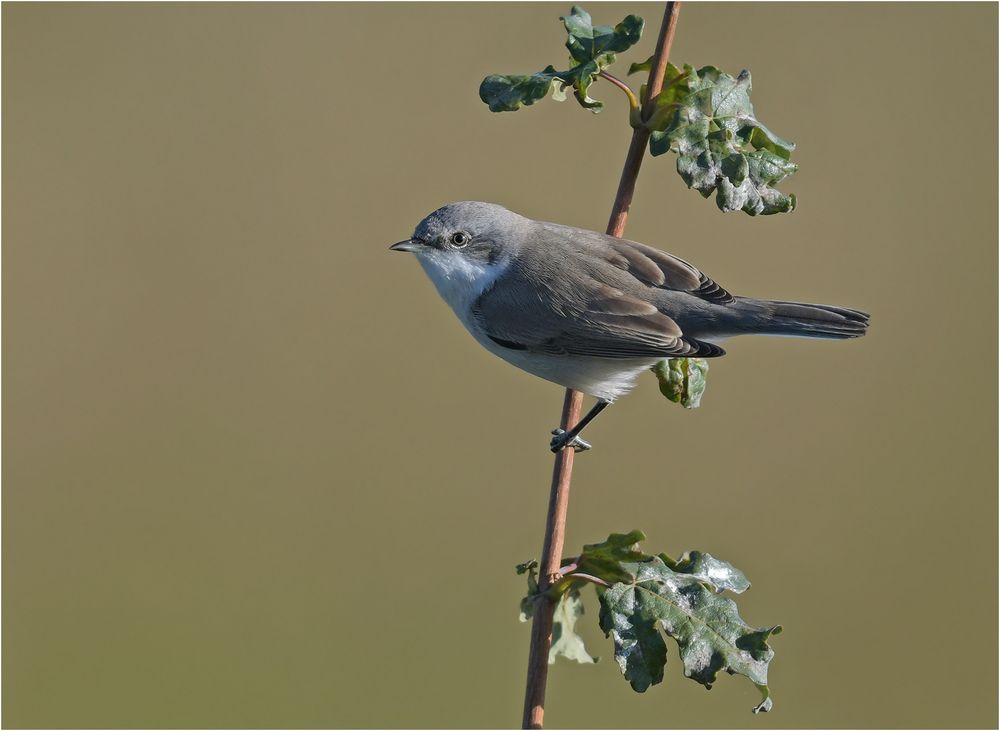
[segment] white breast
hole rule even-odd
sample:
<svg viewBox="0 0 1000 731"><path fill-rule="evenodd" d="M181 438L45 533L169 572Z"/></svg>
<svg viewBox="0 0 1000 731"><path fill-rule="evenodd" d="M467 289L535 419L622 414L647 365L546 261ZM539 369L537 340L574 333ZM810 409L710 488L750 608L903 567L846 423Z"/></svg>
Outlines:
<svg viewBox="0 0 1000 731"><path fill-rule="evenodd" d="M434 284L440 295L451 307L471 332L471 306L503 273L507 266L507 262L498 262L490 264L465 257L455 252L430 250L417 256L425 272Z"/></svg>

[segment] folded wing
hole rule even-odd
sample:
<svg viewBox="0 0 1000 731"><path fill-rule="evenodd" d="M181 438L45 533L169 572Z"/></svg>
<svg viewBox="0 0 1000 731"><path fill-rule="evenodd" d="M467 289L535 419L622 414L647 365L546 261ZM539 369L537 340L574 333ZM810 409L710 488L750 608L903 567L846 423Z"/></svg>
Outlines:
<svg viewBox="0 0 1000 731"><path fill-rule="evenodd" d="M676 322L652 304L595 277L592 268L582 266L546 277L542 289L537 278L526 277L522 269L514 266L474 303L473 314L480 326L492 341L505 348L554 355L588 356L605 358L668 357L714 357L725 353L720 347L686 337ZM627 261L645 276L660 278L637 255Z"/></svg>
<svg viewBox="0 0 1000 731"><path fill-rule="evenodd" d="M675 256L640 243L600 235L602 240L605 258L609 263L630 273L637 279L651 286L671 290L686 292L707 301L719 304L727 304L734 301L734 297L726 290L689 263Z"/></svg>

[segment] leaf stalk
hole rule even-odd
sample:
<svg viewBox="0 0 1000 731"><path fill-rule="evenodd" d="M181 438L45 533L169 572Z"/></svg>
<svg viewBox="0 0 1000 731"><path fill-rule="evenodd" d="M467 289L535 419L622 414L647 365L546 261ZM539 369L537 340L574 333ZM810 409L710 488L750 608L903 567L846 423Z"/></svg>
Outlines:
<svg viewBox="0 0 1000 731"><path fill-rule="evenodd" d="M607 80L622 91L628 99L630 107L630 122L634 128L637 123L641 123L638 118L640 109L640 105L639 101L630 87L623 81L619 79L609 72L602 70L599 74L600 78Z"/></svg>
<svg viewBox="0 0 1000 731"><path fill-rule="evenodd" d="M550 588L549 592L550 598L557 598L576 580L587 582L604 588L608 588L612 585L603 579L593 575L584 573L571 573L564 576L555 584Z"/></svg>

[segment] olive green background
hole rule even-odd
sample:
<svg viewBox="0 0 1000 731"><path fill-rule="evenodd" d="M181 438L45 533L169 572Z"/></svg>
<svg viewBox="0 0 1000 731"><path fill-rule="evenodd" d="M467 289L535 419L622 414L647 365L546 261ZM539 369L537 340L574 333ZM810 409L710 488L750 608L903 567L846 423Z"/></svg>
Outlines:
<svg viewBox="0 0 1000 731"><path fill-rule="evenodd" d="M484 74L528 72L565 60L559 18L569 4L3 5L3 724L7 727L511 727L519 722L529 627L516 622L523 582L512 566L539 553L552 459L546 447L563 391L505 365L472 342L410 257L386 251L431 210L457 199L493 200L529 216L603 230L629 137L624 98L604 83L593 92L609 103L602 115L546 101L516 114L490 114L476 95ZM869 337L855 342L738 339L712 368L702 409L688 413L660 398L651 375L588 430L597 448L577 461L566 552L616 531L643 528L651 551L707 550L742 567L755 584L740 606L751 624L783 623L771 675L776 710L753 718L754 687L725 675L710 694L683 676L672 648L665 683L639 696L620 677L590 598L583 632L601 664L553 667L546 715L550 727L980 727L997 725L997 5L687 4L680 14L673 59L753 72L755 108L766 125L797 143L801 171L781 187L799 194L800 209L788 216L724 215L681 183L671 158L646 159L626 234L686 257L736 293L842 304L874 313ZM639 12L651 27L620 68L651 53L662 5L589 5L599 22Z"/></svg>

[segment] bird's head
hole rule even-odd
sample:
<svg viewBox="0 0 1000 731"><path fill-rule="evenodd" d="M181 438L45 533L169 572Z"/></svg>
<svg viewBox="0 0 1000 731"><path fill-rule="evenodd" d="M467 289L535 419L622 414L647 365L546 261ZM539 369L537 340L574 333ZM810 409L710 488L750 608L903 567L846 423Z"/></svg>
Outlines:
<svg viewBox="0 0 1000 731"><path fill-rule="evenodd" d="M411 238L389 247L395 251L406 251L416 254L424 266L435 265L449 269L453 268L459 258L468 264L488 267L498 263L515 253L522 229L527 222L523 217L495 204L471 201L448 204L431 213L418 224Z"/></svg>
<svg viewBox="0 0 1000 731"><path fill-rule="evenodd" d="M428 276L433 282L441 295L461 316L476 298L492 285L516 255L530 221L496 204L469 201L450 204L431 213L418 224L411 238L390 246L392 250L414 253Z"/></svg>

